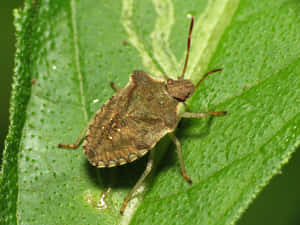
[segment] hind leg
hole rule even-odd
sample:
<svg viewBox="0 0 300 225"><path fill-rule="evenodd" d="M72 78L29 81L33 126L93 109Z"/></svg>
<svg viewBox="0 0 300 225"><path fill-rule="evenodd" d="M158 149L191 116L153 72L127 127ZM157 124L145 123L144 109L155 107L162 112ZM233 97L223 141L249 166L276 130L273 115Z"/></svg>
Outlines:
<svg viewBox="0 0 300 225"><path fill-rule="evenodd" d="M152 150L151 152L150 150L150 155L147 163L145 171L143 173L135 185L124 200L123 204L121 208L120 213L123 214L127 204L132 197L133 195L136 191L142 184L145 179L149 174L152 171L154 159L154 150Z"/></svg>

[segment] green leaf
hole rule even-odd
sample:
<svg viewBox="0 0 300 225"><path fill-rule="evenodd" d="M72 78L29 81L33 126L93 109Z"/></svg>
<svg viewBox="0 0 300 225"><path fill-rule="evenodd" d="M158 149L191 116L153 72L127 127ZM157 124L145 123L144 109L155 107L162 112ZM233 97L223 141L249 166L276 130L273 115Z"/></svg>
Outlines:
<svg viewBox="0 0 300 225"><path fill-rule="evenodd" d="M251 205L247 208L246 212L242 215L237 224L240 225L265 224L265 221L268 221L268 224L277 225L294 225L298 224L299 220L298 206L300 201L300 195L298 194L300 189L300 181L298 178L300 166L300 152L298 147L298 149L293 156L287 165L282 168L282 172L272 178L271 182L262 190Z"/></svg>
<svg viewBox="0 0 300 225"><path fill-rule="evenodd" d="M63 1L27 1L23 10L15 11L18 46L11 104L11 124L6 143L1 174L0 204L1 220L8 224L233 224L261 189L280 169L300 144L299 92L300 88L300 26L298 13L300 5L297 1L238 0L216 1L192 0L136 1L132 0L114 1L77 0ZM97 169L90 165L82 152L81 146L78 150L67 150L56 148L60 142L73 143L89 119L113 94L108 82L114 81L118 87L125 87L132 70L143 70L158 77L165 73L172 77L180 75L185 57L187 34L190 20L188 14L195 15L195 21L187 77L197 82L205 71L223 67L223 72L207 77L187 104L191 111L228 110L228 115L216 118L182 120L176 134L181 141L184 159L188 174L194 180L192 185L187 184L180 174L178 161L173 147L166 138L155 149L157 153L156 170L140 189L135 199L131 200L123 216L118 214L124 198L140 176L146 164L146 157L134 163L111 169Z"/></svg>

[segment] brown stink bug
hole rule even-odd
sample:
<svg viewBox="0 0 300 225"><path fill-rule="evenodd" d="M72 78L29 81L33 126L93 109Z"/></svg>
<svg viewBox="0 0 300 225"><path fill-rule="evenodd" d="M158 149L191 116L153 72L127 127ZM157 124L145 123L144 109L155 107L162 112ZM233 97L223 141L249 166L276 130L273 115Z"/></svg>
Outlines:
<svg viewBox="0 0 300 225"><path fill-rule="evenodd" d="M105 103L101 109L96 112L91 121L81 134L74 144L59 144L59 147L66 148L77 148L85 135L85 140L83 146L85 154L91 164L99 168L120 166L134 161L143 156L157 144L161 138L168 134L176 146L176 151L179 158L181 172L184 178L190 183L193 183L186 173L179 141L173 133L176 128L180 118L201 118L212 115L214 116L226 114L226 111L200 113L186 112L180 114L179 110L181 103L183 103L190 97L201 82L210 74L222 70L218 69L206 73L195 86L190 80L184 79L184 75L187 67L194 19L192 18L188 37L186 57L182 74L176 81L165 76L165 81L153 78L143 71L134 71L130 77L130 80L124 88L120 90L111 82L111 86L117 92L110 100ZM145 170L138 181L124 200L121 210L122 215L128 202L134 193L142 183L153 168L154 151L152 150Z"/></svg>

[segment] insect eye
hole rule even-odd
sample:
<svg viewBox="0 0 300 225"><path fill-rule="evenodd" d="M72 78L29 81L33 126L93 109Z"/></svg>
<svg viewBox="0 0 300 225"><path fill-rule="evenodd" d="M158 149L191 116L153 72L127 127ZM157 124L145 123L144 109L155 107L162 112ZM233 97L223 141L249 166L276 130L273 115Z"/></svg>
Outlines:
<svg viewBox="0 0 300 225"><path fill-rule="evenodd" d="M173 82L173 80L172 79L168 79L167 82L167 84L172 84Z"/></svg>

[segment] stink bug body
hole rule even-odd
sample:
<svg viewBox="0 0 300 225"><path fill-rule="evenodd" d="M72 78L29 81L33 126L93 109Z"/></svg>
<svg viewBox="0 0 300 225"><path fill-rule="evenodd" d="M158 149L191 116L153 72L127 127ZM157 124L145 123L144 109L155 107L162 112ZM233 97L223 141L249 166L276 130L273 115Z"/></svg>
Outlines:
<svg viewBox="0 0 300 225"><path fill-rule="evenodd" d="M128 83L124 88L120 90L111 82L111 86L117 92L110 100L105 103L101 109L96 112L89 124L74 144L59 144L59 147L66 148L77 148L85 135L85 140L83 145L84 151L90 163L98 168L119 166L133 161L141 157L154 147L161 138L167 134L169 135L176 146L176 151L179 157L181 172L184 178L190 183L192 183L186 172L182 157L180 142L173 133L177 126L180 117L185 118L200 118L211 115L225 115L226 111L199 113L185 112L180 115L179 108L180 104L185 102L190 97L201 82L210 74L222 70L218 69L206 73L199 82L195 85L189 80L183 78L187 67L191 40L191 35L194 21L192 17L188 38L186 58L182 74L176 81L165 76L166 81L155 79L151 77L143 71L137 71L133 72ZM147 166L141 177L125 199L120 212L123 213L128 202L137 189L150 172L153 166L154 151L151 151Z"/></svg>

